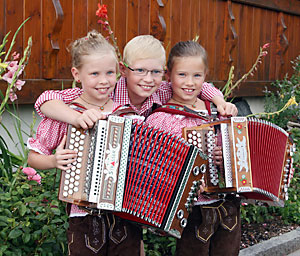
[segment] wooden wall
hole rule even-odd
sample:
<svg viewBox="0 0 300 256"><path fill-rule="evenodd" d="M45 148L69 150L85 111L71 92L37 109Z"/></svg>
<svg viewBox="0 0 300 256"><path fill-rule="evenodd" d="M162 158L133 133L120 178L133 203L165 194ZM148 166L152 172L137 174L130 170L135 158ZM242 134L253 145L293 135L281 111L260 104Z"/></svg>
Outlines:
<svg viewBox="0 0 300 256"><path fill-rule="evenodd" d="M269 53L265 58L257 73L235 92L235 96L252 96L263 95L264 87L277 79L282 79L287 72L292 73L290 61L296 58L300 53L300 0L295 0L101 0L101 4L107 4L109 20L118 40L120 50L134 36L142 34L152 34L163 42L168 52L175 43L181 40L190 40L199 34L199 42L208 50L210 71L208 79L220 87L224 86L231 65L235 65L235 77L238 78L250 68L256 59L260 46L267 42L271 43ZM26 45L29 36L33 37L33 46L29 63L25 70L24 77L26 83L22 91L18 93L20 103L32 103L43 90L50 89L58 89L62 87L69 87L71 83L70 64L70 58L67 47L71 41L86 34L91 29L101 30L95 14L99 0L0 0L0 40L9 31L14 32L26 17L31 17L19 34L14 50L21 52ZM5 81L0 81L0 88L3 92L6 87Z"/></svg>

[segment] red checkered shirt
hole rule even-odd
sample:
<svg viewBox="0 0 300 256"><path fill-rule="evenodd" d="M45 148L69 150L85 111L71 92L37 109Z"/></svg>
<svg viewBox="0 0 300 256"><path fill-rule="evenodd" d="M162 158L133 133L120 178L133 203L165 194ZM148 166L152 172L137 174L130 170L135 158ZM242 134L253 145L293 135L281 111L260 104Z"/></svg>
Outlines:
<svg viewBox="0 0 300 256"><path fill-rule="evenodd" d="M110 95L113 101L118 103L123 106L127 105L132 107L136 112L139 115L147 117L151 113L153 105L156 104L160 106L168 102L172 95L172 91L171 84L167 82L163 82L156 92L155 92L145 101L140 109L138 109L133 105L131 104L126 84L126 79L123 77L121 77L118 82L115 89L114 94ZM82 94L83 90L79 88L71 88L73 89L59 90L54 90L46 91L40 95L35 104L35 108L37 112L40 116L45 117L40 110L40 106L47 101L56 99L57 100L61 100L67 103L71 102ZM214 96L219 95L223 97L223 94L219 90L208 83L203 83L201 94L201 99L211 101Z"/></svg>

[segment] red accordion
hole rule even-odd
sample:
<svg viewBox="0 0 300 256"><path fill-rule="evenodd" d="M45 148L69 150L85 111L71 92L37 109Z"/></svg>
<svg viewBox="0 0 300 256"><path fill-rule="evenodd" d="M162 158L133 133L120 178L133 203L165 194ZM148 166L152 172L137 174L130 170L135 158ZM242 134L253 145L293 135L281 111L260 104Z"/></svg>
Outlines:
<svg viewBox="0 0 300 256"><path fill-rule="evenodd" d="M207 185L206 192L215 193L221 193L236 192L248 202L262 201L270 205L284 206L284 202L288 197L287 191L293 174L292 159L294 148L293 144L289 138L288 133L281 128L269 122L253 118L239 117L234 117L228 120L220 121L202 125L198 127L184 128L183 133L184 138L190 143L196 146L201 150L208 155L209 159L208 167L204 177ZM213 161L213 150L217 145L222 146L224 166L216 166Z"/></svg>
<svg viewBox="0 0 300 256"><path fill-rule="evenodd" d="M100 120L93 129L85 131L70 127L67 142L67 148L74 149L78 152L77 160L66 173L62 171L59 196L60 200L84 206L113 211L120 216L140 223L160 229L176 237L180 237L183 230L187 223L188 213L197 195L201 177L207 165L207 158L194 146L189 144L183 139L161 130L149 127L143 123L138 123L126 118L114 116L110 116L108 121Z"/></svg>

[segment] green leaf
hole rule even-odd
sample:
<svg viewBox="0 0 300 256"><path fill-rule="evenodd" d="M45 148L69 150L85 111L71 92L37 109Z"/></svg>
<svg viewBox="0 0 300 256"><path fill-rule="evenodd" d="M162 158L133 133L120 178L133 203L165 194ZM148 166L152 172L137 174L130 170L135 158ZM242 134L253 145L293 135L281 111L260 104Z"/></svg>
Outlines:
<svg viewBox="0 0 300 256"><path fill-rule="evenodd" d="M58 209L60 208L51 208L51 211L56 215L60 215L61 213L62 212Z"/></svg>
<svg viewBox="0 0 300 256"><path fill-rule="evenodd" d="M23 204L22 203L19 207L19 211L21 216L24 216L26 212L26 210L27 210L25 205Z"/></svg>
<svg viewBox="0 0 300 256"><path fill-rule="evenodd" d="M23 232L21 230L17 228L16 228L12 230L11 230L8 236L8 238L13 239L18 237L21 236Z"/></svg>
<svg viewBox="0 0 300 256"><path fill-rule="evenodd" d="M28 243L29 242L31 237L30 233L23 233L23 234L22 238L24 243Z"/></svg>

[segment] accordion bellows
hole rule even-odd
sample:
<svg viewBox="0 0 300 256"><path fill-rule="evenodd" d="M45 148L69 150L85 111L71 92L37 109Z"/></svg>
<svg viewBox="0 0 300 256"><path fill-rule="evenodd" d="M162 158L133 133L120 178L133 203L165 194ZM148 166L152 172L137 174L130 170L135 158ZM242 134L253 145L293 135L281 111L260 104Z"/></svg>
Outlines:
<svg viewBox="0 0 300 256"><path fill-rule="evenodd" d="M68 132L67 148L74 149L79 153L75 163L71 165L68 171L62 172L59 196L60 200L84 206L113 211L122 217L160 229L174 236L179 238L187 222L188 214L197 195L200 182L207 165L207 158L194 146L189 144L183 139L161 130L152 128L143 123L138 123L126 118L114 116L110 116L108 121L100 120L94 128L88 131L79 130L71 126Z"/></svg>
<svg viewBox="0 0 300 256"><path fill-rule="evenodd" d="M206 192L217 193L237 192L246 202L255 203L255 201L263 202L271 205L284 206L284 202L288 197L288 189L293 173L293 161L292 157L294 150L293 142L289 138L288 133L281 128L269 122L254 118L247 119L246 117L234 117L229 120L225 120L203 125L198 127L184 128L183 135L188 142L196 146L205 153L207 153L209 158L209 164L205 176L205 180L207 185ZM213 163L212 156L212 149L217 145L222 146L224 165L220 168Z"/></svg>

